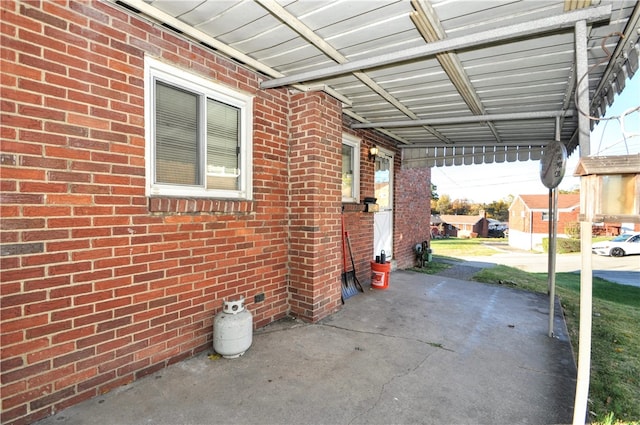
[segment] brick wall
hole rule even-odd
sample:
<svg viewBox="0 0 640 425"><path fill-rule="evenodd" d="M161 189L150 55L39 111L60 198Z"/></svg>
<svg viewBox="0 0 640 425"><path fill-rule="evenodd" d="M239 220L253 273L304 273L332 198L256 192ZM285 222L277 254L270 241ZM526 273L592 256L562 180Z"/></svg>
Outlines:
<svg viewBox="0 0 640 425"><path fill-rule="evenodd" d="M258 76L168 31L100 2L2 2L2 12L2 305L2 422L28 423L140 377L211 346L213 316L220 310L223 298L245 297L259 327L288 314L288 203L289 95L285 90L258 91ZM145 197L144 175L143 54L157 56L254 96L254 199L249 202ZM253 295L264 292L266 300L254 305Z"/></svg>
<svg viewBox="0 0 640 425"><path fill-rule="evenodd" d="M341 122L339 102L321 93L290 94L285 90L258 90L260 76L169 31L101 1L37 2L2 1L0 7L2 13L1 194L2 279L0 283L2 423L30 423L76 403L112 389L211 347L213 316L220 311L223 299L245 297L257 328L290 314L315 322L340 307L341 240L340 149L342 131L348 131L348 120ZM146 53L253 96L253 200L247 201L145 197L143 58ZM368 283L373 232L372 215L359 212L359 206L344 214L352 239L360 279ZM368 148L374 144L395 150L392 142L372 131L351 132L363 139L361 197L373 195L373 163L366 160ZM265 293L265 301L253 303L253 295ZM400 172L400 154L396 155L395 171Z"/></svg>
<svg viewBox="0 0 640 425"><path fill-rule="evenodd" d="M521 232L530 233L532 224L531 221L531 214L529 210L525 211L526 207L523 202L521 198L516 198L516 199L509 209L509 231L517 231Z"/></svg>
<svg viewBox="0 0 640 425"><path fill-rule="evenodd" d="M430 239L430 220L431 210L430 205L431 183L431 173L429 168L417 169L406 168L397 173L396 185L398 189L395 195L395 244L394 248L399 268L409 268L416 265L414 249L415 245Z"/></svg>
<svg viewBox="0 0 640 425"><path fill-rule="evenodd" d="M304 93L293 95L291 105L290 184L291 195L290 208L290 268L291 314L307 320L315 321L336 310L340 304L340 210L341 188L341 110L339 102L323 93Z"/></svg>
<svg viewBox="0 0 640 425"><path fill-rule="evenodd" d="M543 214L541 211L533 211L532 215L533 219L532 218L533 228L533 233L548 233L549 227L549 220L542 221L544 220L542 218ZM560 234L563 228L558 227Z"/></svg>
<svg viewBox="0 0 640 425"><path fill-rule="evenodd" d="M369 152L371 147L378 146L394 153L394 181L396 181L400 169L401 159L400 153L395 144L382 134L374 131L352 130L349 126L355 121L347 115L343 115L343 131L361 140L360 151L360 202L356 204L343 204L343 217L345 229L349 234L357 277L363 286L371 283L371 269L370 262L373 258L374 220L374 213L365 212L364 197L375 197L374 177L375 165L374 161L369 159ZM352 270L348 247L346 252L347 270ZM400 189L396 182L395 197Z"/></svg>
<svg viewBox="0 0 640 425"><path fill-rule="evenodd" d="M549 220L543 220L543 211L546 217L547 210L533 210L526 209L521 200L517 200L510 209L509 224L510 231L513 230L529 233L538 234L548 234L549 228ZM579 209L571 210L558 210L558 217L557 230L558 234L563 234L567 225L578 222ZM524 215L520 212L524 211Z"/></svg>
<svg viewBox="0 0 640 425"><path fill-rule="evenodd" d="M343 216L345 223L345 228L349 233L358 280L364 284L370 284L371 278L370 262L373 258L373 213L364 212L363 198L374 196L374 161L368 159L369 148L379 146L394 153L394 218L393 241L394 259L398 268L409 268L415 265L414 245L429 239L431 180L431 169L402 169L401 152L394 143L378 132L350 130L352 119L344 114L343 119L343 131L361 139L360 165L361 169L360 180L360 204L343 204ZM351 269L350 261L347 256L347 269Z"/></svg>
<svg viewBox="0 0 640 425"><path fill-rule="evenodd" d="M557 234L564 234L567 225L573 223L578 223L579 221L578 217L579 213L578 209L571 211L562 210L564 211L558 211ZM533 233L544 233L548 234L549 228L549 220L543 220L543 211L533 211Z"/></svg>

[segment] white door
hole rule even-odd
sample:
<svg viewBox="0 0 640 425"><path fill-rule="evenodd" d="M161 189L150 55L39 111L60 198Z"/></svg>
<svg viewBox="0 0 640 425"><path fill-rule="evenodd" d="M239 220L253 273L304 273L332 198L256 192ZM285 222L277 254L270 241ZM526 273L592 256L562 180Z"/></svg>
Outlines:
<svg viewBox="0 0 640 425"><path fill-rule="evenodd" d="M393 255L392 248L393 242L393 156L391 152L380 150L375 162L375 173L374 178L375 192L375 196L379 205L379 212L374 213L374 247L373 258L378 255L384 250L387 259L390 260Z"/></svg>

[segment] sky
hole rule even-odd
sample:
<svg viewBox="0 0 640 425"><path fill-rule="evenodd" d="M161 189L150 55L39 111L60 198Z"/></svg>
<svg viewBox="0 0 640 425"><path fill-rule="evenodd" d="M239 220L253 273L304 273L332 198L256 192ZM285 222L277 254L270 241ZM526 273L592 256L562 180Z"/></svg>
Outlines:
<svg viewBox="0 0 640 425"><path fill-rule="evenodd" d="M539 161L530 160L521 162L437 167L432 168L431 182L437 186L437 195L449 195L451 200L465 199L472 203L487 203L505 199L510 195L533 194L547 194L548 190L542 183L539 176ZM636 111L624 116L624 134L619 120L600 121L591 133L591 154L604 156L633 154L640 153L640 111ZM627 82L622 94L616 97L612 106L608 108L605 118L610 117L622 116L625 111L640 105L640 70ZM580 187L579 177L573 177L579 158L580 150L576 148L567 161L564 178L558 187L561 190L572 190Z"/></svg>

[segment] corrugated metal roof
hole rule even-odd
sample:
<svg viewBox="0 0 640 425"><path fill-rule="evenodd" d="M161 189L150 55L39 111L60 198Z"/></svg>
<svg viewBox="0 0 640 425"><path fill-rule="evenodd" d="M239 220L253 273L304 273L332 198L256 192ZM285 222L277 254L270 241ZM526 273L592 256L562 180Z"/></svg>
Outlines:
<svg viewBox="0 0 640 425"><path fill-rule="evenodd" d="M580 20L588 21L588 54L590 67L605 59L588 73L592 115L602 117L614 97L638 68L638 30L640 10L637 0L568 1L558 0L491 1L421 0L337 0L333 1L285 0L120 0L125 4L156 21L167 24L266 75L265 87L288 86L298 90L323 89L344 102L344 111L362 125L370 125L393 137L403 149L403 165L418 167L538 159L545 145L556 138L556 129L570 152L577 146L578 113L574 104L574 92L577 81L573 22L558 23L564 19L588 12L594 15ZM601 46L602 41L613 56L608 60ZM581 3L586 7L574 11L576 3ZM423 51L442 47L435 54Z"/></svg>

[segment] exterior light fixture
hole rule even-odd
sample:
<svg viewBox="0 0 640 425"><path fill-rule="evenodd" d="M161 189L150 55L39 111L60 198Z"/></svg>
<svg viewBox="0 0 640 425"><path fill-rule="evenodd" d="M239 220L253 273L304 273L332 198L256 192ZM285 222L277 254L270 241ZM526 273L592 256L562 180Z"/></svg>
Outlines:
<svg viewBox="0 0 640 425"><path fill-rule="evenodd" d="M375 160L379 152L379 148L376 146L374 146L370 148L369 153L369 159L371 160Z"/></svg>

